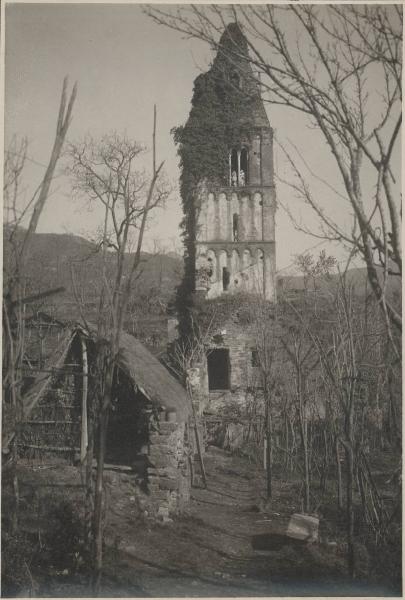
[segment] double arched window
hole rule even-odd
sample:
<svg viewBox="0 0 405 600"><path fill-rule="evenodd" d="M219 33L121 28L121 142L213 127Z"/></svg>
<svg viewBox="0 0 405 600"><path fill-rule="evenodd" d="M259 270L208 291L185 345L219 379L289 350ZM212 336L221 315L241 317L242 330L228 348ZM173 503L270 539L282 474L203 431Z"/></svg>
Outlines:
<svg viewBox="0 0 405 600"><path fill-rule="evenodd" d="M242 187L248 184L248 148L243 147L239 149L234 148L230 150L229 157L229 185L235 187Z"/></svg>

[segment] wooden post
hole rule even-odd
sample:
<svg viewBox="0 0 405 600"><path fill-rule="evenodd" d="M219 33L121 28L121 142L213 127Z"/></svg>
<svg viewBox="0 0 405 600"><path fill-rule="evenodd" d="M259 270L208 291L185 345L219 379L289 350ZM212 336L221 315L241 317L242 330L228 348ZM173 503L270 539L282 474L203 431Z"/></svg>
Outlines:
<svg viewBox="0 0 405 600"><path fill-rule="evenodd" d="M264 470L267 470L267 439L268 438L264 437L263 442L264 442L263 449L263 466Z"/></svg>
<svg viewBox="0 0 405 600"><path fill-rule="evenodd" d="M205 488L207 488L207 481L204 462L203 461L200 439L197 422L197 419L194 405L193 400L191 386L187 378L187 389L189 396L191 404L193 416L194 424L194 429L196 441L198 455L200 463L203 483Z"/></svg>
<svg viewBox="0 0 405 600"><path fill-rule="evenodd" d="M81 423L81 463L84 463L86 457L88 444L88 423L87 406L88 384L88 368L87 345L82 335L80 337L82 352L82 400Z"/></svg>

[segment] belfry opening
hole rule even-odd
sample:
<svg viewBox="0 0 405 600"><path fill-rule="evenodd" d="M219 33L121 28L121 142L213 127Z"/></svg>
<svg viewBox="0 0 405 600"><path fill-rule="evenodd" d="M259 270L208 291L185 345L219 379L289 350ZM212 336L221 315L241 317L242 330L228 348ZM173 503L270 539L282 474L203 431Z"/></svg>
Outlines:
<svg viewBox="0 0 405 600"><path fill-rule="evenodd" d="M243 187L248 184L249 177L248 168L249 168L248 161L248 149L244 147L240 149L233 148L230 152L229 157L229 177L230 185L236 187Z"/></svg>

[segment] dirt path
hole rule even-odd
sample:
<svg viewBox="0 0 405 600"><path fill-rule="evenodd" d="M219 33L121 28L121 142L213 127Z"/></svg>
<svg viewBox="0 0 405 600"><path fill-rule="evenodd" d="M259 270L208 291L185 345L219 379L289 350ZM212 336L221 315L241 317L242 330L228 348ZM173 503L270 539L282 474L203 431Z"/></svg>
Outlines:
<svg viewBox="0 0 405 600"><path fill-rule="evenodd" d="M234 457L213 448L206 456L208 490L194 488L189 513L173 522L139 527L134 524L114 522L115 550L109 550L110 562L109 573L119 565L115 574L121 590L127 586L128 595L199 597L209 596L356 595L382 595L385 591L348 582L345 576L344 559L336 548L321 544L299 544L288 541L282 534L290 516L297 508L290 490L285 487L277 494L277 499L265 513L258 508L264 483L262 476L248 461Z"/></svg>

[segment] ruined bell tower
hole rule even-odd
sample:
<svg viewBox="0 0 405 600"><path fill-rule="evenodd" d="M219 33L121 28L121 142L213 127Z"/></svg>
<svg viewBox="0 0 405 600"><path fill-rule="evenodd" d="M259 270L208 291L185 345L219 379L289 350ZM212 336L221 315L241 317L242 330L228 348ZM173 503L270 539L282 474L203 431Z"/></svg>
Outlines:
<svg viewBox="0 0 405 600"><path fill-rule="evenodd" d="M195 81L194 105L188 122L193 121L193 112L206 101L213 113L214 127L218 129L218 134L201 118L201 127L205 127L206 139L202 149L213 154L207 161L207 171L201 173L197 191L193 199L195 227L190 243L194 245L193 251L195 264L195 290L209 299L222 295L240 292L260 294L267 300L275 301L275 216L276 202L273 167L273 133L261 98L260 85L248 60L248 49L246 39L237 24L230 24L223 33L211 69ZM217 163L215 170L214 159Z"/></svg>
<svg viewBox="0 0 405 600"><path fill-rule="evenodd" d="M185 247L185 274L177 293L178 325L179 338L187 344L197 328L205 335L203 352L198 361L194 359L192 383L193 395L201 414L229 415L239 411L241 419L255 397L255 403L261 394L256 329L257 323L248 313L255 304L251 296L260 297L270 310L275 299L275 220L276 200L273 165L273 134L261 96L260 83L249 62L248 41L237 23L227 25L217 46L217 52L209 70L196 78L189 117L185 125L174 129L174 139L177 144L181 170L181 195L184 215L183 228Z"/></svg>

